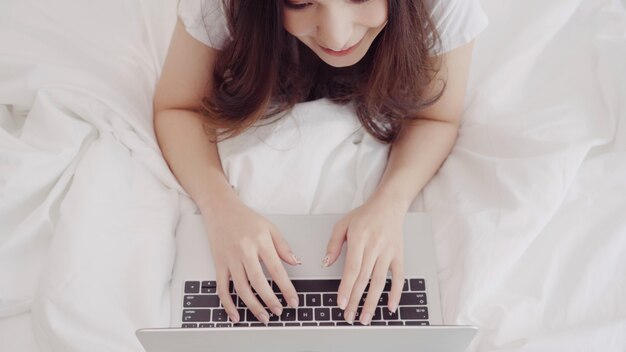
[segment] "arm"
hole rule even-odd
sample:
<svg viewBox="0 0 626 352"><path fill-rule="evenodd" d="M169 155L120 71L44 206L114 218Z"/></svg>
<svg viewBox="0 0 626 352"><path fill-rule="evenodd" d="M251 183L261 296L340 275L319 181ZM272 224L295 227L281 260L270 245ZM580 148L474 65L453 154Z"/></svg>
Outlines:
<svg viewBox="0 0 626 352"><path fill-rule="evenodd" d="M205 88L211 86L212 73L217 52L192 38L179 20L176 25L154 98L154 127L163 155L176 178L199 207L207 230L215 268L219 298L232 321L237 322L241 318L229 292L229 278L233 281L237 293L258 320L268 324L270 316L252 291L253 287L264 303L278 316L282 313L282 306L265 277L259 259L263 261L272 278L291 307L299 306L298 296L280 260L296 266L299 262L276 227L243 204L231 188L223 171L216 144L211 142L203 126L202 116L194 111L200 104Z"/></svg>
<svg viewBox="0 0 626 352"><path fill-rule="evenodd" d="M473 48L473 42L445 54L443 58L444 69L438 74L437 78L447 79L447 88L440 100L420 114L420 118L407 127L392 146L386 168L377 188L371 198L396 205L402 210L407 211L413 200L426 184L434 175L452 150L457 137L464 105L464 100ZM433 85L431 92L437 87Z"/></svg>
<svg viewBox="0 0 626 352"><path fill-rule="evenodd" d="M217 201L232 200L237 196L229 185L221 165L216 145L210 142L209 137L204 131L201 116L192 110L199 106L205 88L211 84L211 72L217 53L215 49L205 46L188 35L181 22L177 21L175 29L154 98L154 125L156 136L164 157L173 173L182 186L203 212L211 208Z"/></svg>
<svg viewBox="0 0 626 352"><path fill-rule="evenodd" d="M388 271L392 271L392 283L388 298L388 309L395 312L400 300L404 281L403 262L403 225L406 214L414 198L435 173L449 154L456 140L461 118L473 44L470 43L443 56L444 67L437 77L447 80L447 89L435 104L422 111L418 119L405 129L391 147L388 163L377 188L367 202L352 211L336 224L327 247L327 255L323 262L326 266L330 265L339 257L344 241L348 243L343 276L338 291L337 302L348 322L352 323L368 279L371 276L370 286L360 319L362 324L369 324L383 289ZM436 79L426 94L434 94L438 83Z"/></svg>

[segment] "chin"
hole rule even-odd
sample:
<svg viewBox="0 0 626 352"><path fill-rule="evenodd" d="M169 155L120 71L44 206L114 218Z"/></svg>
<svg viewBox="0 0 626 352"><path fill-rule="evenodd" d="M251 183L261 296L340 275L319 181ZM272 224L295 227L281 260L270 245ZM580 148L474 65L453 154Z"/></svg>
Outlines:
<svg viewBox="0 0 626 352"><path fill-rule="evenodd" d="M337 68L343 68L352 66L359 62L360 60L355 61L351 62L338 62L335 60L326 60L322 58L322 62L323 61L330 66Z"/></svg>
<svg viewBox="0 0 626 352"><path fill-rule="evenodd" d="M343 57L333 57L328 55L324 53L314 52L318 57L327 64L333 67L340 68L353 66L362 60L365 55L365 53L362 54L356 53Z"/></svg>

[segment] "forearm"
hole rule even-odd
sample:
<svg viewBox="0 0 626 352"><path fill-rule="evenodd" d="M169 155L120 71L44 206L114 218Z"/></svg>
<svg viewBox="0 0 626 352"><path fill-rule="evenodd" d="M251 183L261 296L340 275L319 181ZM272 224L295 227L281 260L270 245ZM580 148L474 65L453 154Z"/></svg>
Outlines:
<svg viewBox="0 0 626 352"><path fill-rule="evenodd" d="M435 174L450 153L455 143L458 133L458 124L425 119L416 121L410 127L406 128L392 146L385 171L371 199L380 199L394 204L407 211L415 197Z"/></svg>
<svg viewBox="0 0 626 352"><path fill-rule="evenodd" d="M223 171L216 144L211 142L208 135L204 132L202 118L198 113L185 110L163 110L155 114L154 120L156 136L164 157L173 173L185 190L196 203L202 211L210 210L224 200L237 196L230 186Z"/></svg>

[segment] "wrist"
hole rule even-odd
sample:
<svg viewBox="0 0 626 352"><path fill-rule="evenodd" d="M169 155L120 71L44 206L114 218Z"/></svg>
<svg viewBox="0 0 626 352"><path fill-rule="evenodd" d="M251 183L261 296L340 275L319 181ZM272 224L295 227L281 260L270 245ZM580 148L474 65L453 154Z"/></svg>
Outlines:
<svg viewBox="0 0 626 352"><path fill-rule="evenodd" d="M230 205L236 203L240 202L238 197L234 189L228 184L221 187L216 187L214 188L201 198L195 199L194 200L200 210L201 214L213 213Z"/></svg>
<svg viewBox="0 0 626 352"><path fill-rule="evenodd" d="M369 200L373 202L384 204L386 208L395 209L393 210L407 213L414 199L405 194L388 192L380 189L373 193Z"/></svg>

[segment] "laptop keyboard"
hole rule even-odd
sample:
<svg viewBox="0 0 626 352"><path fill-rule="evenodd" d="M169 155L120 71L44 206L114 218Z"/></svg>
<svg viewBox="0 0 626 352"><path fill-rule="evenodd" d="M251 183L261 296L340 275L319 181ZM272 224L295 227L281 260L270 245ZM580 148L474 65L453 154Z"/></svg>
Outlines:
<svg viewBox="0 0 626 352"><path fill-rule="evenodd" d="M340 279L292 279L292 283L298 293L300 305L296 308L287 308L287 303L276 284L269 280L268 281L283 307L283 313L279 316L275 315L264 305L269 315L269 327L284 326L352 326L344 320L343 311L337 306L337 291L340 283ZM216 281L186 281L184 285L182 327L187 328L253 327L266 327L247 308L245 304L235 293L233 282L229 281L231 296L238 309L241 321L233 324L224 309L216 292ZM391 314L387 308L388 298L392 280L388 278L371 321L370 326L429 325L425 280L420 278L410 278L405 280L400 302L395 314ZM354 322L354 326L362 326L358 321L369 288L368 284L359 304ZM263 304L262 299L255 293L258 300Z"/></svg>

